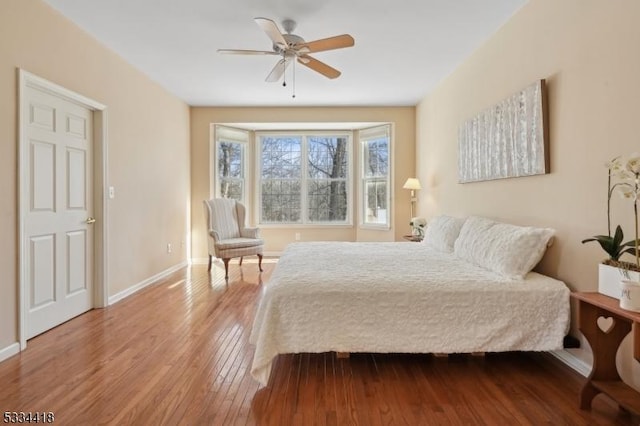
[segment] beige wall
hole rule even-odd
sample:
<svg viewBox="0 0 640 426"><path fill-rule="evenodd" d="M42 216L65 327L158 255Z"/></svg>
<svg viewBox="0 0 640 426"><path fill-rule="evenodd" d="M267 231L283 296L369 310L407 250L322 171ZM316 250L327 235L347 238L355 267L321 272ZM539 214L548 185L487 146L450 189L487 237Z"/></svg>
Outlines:
<svg viewBox="0 0 640 426"><path fill-rule="evenodd" d="M113 295L186 260L189 212L189 107L170 94L39 0L3 0L0 6L0 134L0 232L0 350L17 341L17 264L18 260L17 223L17 66L108 106L108 147L110 184L116 188L116 198L109 201L109 241L108 254L109 294ZM170 255L165 252L168 241L174 245L174 251Z"/></svg>
<svg viewBox="0 0 640 426"><path fill-rule="evenodd" d="M640 117L640 25L640 2L633 0L531 0L503 28L417 106L417 167L419 178L428 183L431 196L420 203L420 210L431 216L441 213L457 215L485 215L514 223L554 227L557 231L557 242L548 252L539 268L541 272L562 279L575 291L597 291L597 264L607 255L596 245L582 245L581 240L592 235L606 233L606 207L607 173L604 163L613 157L640 151L638 124ZM457 183L457 130L460 123L541 77L547 80L549 106L551 171L549 175L461 185ZM613 222L621 224L631 239L633 231L632 205L616 198L613 208ZM640 388L640 367L632 365L628 348L620 361L626 379ZM586 349L575 351L578 357L590 363L590 352L585 342Z"/></svg>
<svg viewBox="0 0 640 426"><path fill-rule="evenodd" d="M302 241L320 240L359 241L375 240L380 241L394 241L409 231L409 193L401 188L406 178L413 176L415 168L415 107L377 108L217 108L191 107L191 156L192 208L192 258L197 259L207 258L207 248L202 201L209 197L210 189L209 181L210 171L210 123L254 123L277 122L390 122L394 123L395 132L393 192L395 201L392 229L388 232L363 230L358 228L356 223L351 228L262 228L261 233L265 240L265 251L274 253L281 252L287 244L294 241L295 232L300 232Z"/></svg>

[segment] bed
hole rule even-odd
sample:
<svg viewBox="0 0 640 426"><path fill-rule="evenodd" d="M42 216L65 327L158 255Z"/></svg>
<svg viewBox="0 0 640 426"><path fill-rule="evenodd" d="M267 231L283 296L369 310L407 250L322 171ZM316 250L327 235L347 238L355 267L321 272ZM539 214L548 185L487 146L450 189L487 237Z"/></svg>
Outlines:
<svg viewBox="0 0 640 426"><path fill-rule="evenodd" d="M437 246L437 233L431 232L432 245L405 242L389 243L312 242L290 244L283 253L269 281L265 284L257 310L250 340L256 347L251 372L252 376L262 384L267 386L273 360L278 354L289 353L353 352L392 353L452 353L526 351L544 351L560 349L569 325L569 291L564 282L530 271L518 276L501 273L478 265L462 255L464 248L447 250ZM464 233L464 224L446 238L456 240ZM495 243L504 248L505 241L498 239Z"/></svg>

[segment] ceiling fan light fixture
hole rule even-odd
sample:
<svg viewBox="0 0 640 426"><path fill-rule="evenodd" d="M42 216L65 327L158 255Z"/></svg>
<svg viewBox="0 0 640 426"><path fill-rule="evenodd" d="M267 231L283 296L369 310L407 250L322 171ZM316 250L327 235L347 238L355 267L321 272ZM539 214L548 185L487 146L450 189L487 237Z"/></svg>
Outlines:
<svg viewBox="0 0 640 426"><path fill-rule="evenodd" d="M297 25L297 24L294 20L287 18L282 21L282 25L286 33L291 34L295 29Z"/></svg>

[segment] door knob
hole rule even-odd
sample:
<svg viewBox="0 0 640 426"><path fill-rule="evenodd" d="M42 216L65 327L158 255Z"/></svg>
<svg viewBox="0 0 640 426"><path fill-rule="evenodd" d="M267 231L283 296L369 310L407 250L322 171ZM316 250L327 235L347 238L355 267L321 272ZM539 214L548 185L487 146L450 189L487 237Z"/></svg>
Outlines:
<svg viewBox="0 0 640 426"><path fill-rule="evenodd" d="M96 219L92 217L90 217L86 219L85 223L88 224L92 224L96 222Z"/></svg>

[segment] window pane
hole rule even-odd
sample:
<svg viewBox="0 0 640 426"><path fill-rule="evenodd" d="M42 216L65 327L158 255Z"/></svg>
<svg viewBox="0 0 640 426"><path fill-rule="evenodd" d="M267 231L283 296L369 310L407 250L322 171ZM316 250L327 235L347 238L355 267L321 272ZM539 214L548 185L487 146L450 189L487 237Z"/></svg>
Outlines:
<svg viewBox="0 0 640 426"><path fill-rule="evenodd" d="M344 222L347 218L347 202L346 181L313 180L308 182L308 220L312 222Z"/></svg>
<svg viewBox="0 0 640 426"><path fill-rule="evenodd" d="M387 176L388 172L389 152L389 138L383 138L366 141L364 147L364 173L365 177L376 177Z"/></svg>
<svg viewBox="0 0 640 426"><path fill-rule="evenodd" d="M393 203L390 197L390 169L391 131L390 124L376 127L367 129L360 132L362 147L362 192L363 196L361 200L362 218L363 224L390 227L390 217Z"/></svg>
<svg viewBox="0 0 640 426"><path fill-rule="evenodd" d="M343 137L323 137L313 136L308 138L308 177L317 179L338 178L346 178L347 174L347 139Z"/></svg>
<svg viewBox="0 0 640 426"><path fill-rule="evenodd" d="M263 179L274 179L278 178L301 179L301 151L302 139L299 137L262 137L261 142L261 175Z"/></svg>
<svg viewBox="0 0 640 426"><path fill-rule="evenodd" d="M220 184L219 193L221 197L225 198L229 198L237 200L242 201L243 189L243 180L239 179L231 179L223 178L219 180Z"/></svg>
<svg viewBox="0 0 640 426"><path fill-rule="evenodd" d="M244 143L239 143L220 140L217 144L217 184L218 186L216 196L235 199L244 202Z"/></svg>
<svg viewBox="0 0 640 426"><path fill-rule="evenodd" d="M365 214L365 223L376 224L387 224L387 217L388 213L387 206L387 185L386 180L369 180L365 181L365 195L366 199Z"/></svg>
<svg viewBox="0 0 640 426"><path fill-rule="evenodd" d="M301 220L301 186L300 181L292 180L286 180L273 179L269 180L263 180L261 189L262 205L261 223L299 223Z"/></svg>
<svg viewBox="0 0 640 426"><path fill-rule="evenodd" d="M346 213L351 210L349 204L352 200L347 193L349 186L347 180L350 173L349 166L349 137L342 135L317 135L301 133L297 135L259 135L260 169L259 178L261 207L260 222L265 224L318 223L336 222L343 224L349 221Z"/></svg>
<svg viewBox="0 0 640 426"><path fill-rule="evenodd" d="M243 147L241 143L223 142L218 143L218 174L220 178L229 177L242 178L243 170L242 164L243 160Z"/></svg>

